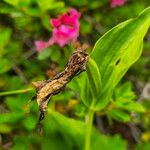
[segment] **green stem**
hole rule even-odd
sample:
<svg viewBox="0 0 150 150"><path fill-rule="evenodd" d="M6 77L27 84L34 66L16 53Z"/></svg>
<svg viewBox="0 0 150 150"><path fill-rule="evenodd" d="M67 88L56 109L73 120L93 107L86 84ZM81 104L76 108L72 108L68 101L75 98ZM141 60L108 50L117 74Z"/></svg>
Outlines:
<svg viewBox="0 0 150 150"><path fill-rule="evenodd" d="M89 112L87 118L88 116L87 120L88 118L87 123L86 129L85 142L85 150L91 150L91 138L92 126L93 122L94 112L93 110L89 110Z"/></svg>
<svg viewBox="0 0 150 150"><path fill-rule="evenodd" d="M33 90L33 88L29 88L25 89L15 90L12 91L0 92L0 96L10 95L15 94L25 93Z"/></svg>

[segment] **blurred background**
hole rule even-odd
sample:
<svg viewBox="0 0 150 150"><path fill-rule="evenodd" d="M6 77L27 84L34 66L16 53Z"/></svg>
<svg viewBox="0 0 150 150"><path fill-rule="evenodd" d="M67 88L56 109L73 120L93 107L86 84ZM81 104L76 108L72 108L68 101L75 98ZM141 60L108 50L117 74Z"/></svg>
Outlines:
<svg viewBox="0 0 150 150"><path fill-rule="evenodd" d="M84 125L79 121L84 121L87 112L86 108L76 93L67 86L61 94L53 97L49 107L52 107L54 111L47 115L43 123L43 135L38 135L38 107L36 101L30 102L31 97L35 94L35 90L30 90L32 86L30 82L51 78L57 73L63 70L69 56L75 47L79 47L86 44L90 53L95 43L103 34L116 25L126 20L137 16L142 10L150 5L150 0L122 0L122 3L113 4L113 0L61 0L63 1L55 0L0 0L0 92L24 89L29 92L23 93L21 91L13 95L6 95L0 96L0 149L5 150L29 150L75 150L82 149L84 134ZM99 150L100 147L106 150L123 150L127 149L146 150L150 150L150 33L148 32L145 38L142 55L138 61L131 67L114 93L114 98L119 100L124 99L131 102L130 106L121 110L117 110L110 105L107 110L96 114L94 120L94 126L98 129L93 131L92 139L93 141L93 150ZM79 20L80 24L78 40L72 44L69 43L62 47L56 44L52 45L44 50L38 51L35 46L35 41L41 39L47 41L52 34L53 28L50 23L50 18L56 18L69 10L71 8L75 8L81 15ZM135 105L134 101L141 104Z"/></svg>

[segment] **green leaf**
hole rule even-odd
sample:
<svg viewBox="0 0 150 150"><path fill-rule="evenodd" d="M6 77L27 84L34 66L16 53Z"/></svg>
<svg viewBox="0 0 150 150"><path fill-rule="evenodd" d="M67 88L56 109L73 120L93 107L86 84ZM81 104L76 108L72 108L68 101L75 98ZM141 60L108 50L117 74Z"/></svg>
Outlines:
<svg viewBox="0 0 150 150"><path fill-rule="evenodd" d="M17 149L21 150L25 150L30 149L29 146L30 141L29 136L27 139L27 136L25 136L21 135L23 136L18 136L18 135L14 137L13 140L13 145L11 149L14 150L19 150Z"/></svg>
<svg viewBox="0 0 150 150"><path fill-rule="evenodd" d="M42 11L51 10L51 9L60 8L64 7L64 3L62 2L57 2L54 0L44 0L40 1L37 1L38 4Z"/></svg>
<svg viewBox="0 0 150 150"><path fill-rule="evenodd" d="M130 120L130 115L123 111L118 109L113 109L109 111L108 114L108 115L118 121L123 122L129 122Z"/></svg>
<svg viewBox="0 0 150 150"><path fill-rule="evenodd" d="M4 78L5 82L7 82L7 85L5 85L5 88L8 90L6 91L10 90L8 91L12 90L21 89L24 85L24 84L21 78L18 78L18 76L11 76L11 78L7 77ZM9 82L6 81L10 80L9 81ZM15 98L14 95L13 97ZM15 86L14 87L14 85L15 85Z"/></svg>
<svg viewBox="0 0 150 150"><path fill-rule="evenodd" d="M113 99L117 101L123 101L128 102L126 101L131 101L136 98L136 96L134 92L132 90L132 86L130 82L127 82L121 85L116 88L115 88L113 96Z"/></svg>
<svg viewBox="0 0 150 150"><path fill-rule="evenodd" d="M92 107L93 110L93 107L95 100L93 96L92 97L92 92L90 88L90 84L87 76L84 72L81 76L81 78L82 82L78 81L80 82L80 89L81 87L80 94L81 98L84 104L88 107Z"/></svg>
<svg viewBox="0 0 150 150"><path fill-rule="evenodd" d="M141 106L143 105L139 103L135 101L136 102L132 101L126 100L126 102L125 102L124 98L123 101L118 101L114 102L114 104L117 108L121 108L121 109L133 112L141 112L141 113L145 112L145 110L144 106Z"/></svg>
<svg viewBox="0 0 150 150"><path fill-rule="evenodd" d="M142 50L142 45L143 39L150 25L150 7L146 9L136 18L135 19L131 19L120 24L109 31L102 37L97 41L95 45L91 55L92 59L94 59L98 66L101 74L103 89L101 96L101 97L98 102L96 107L98 110L104 108L108 103L112 94L113 90L118 83L127 71L136 60L140 57Z"/></svg>
<svg viewBox="0 0 150 150"><path fill-rule="evenodd" d="M30 93L25 93L23 94L23 93L16 96L7 96L5 102L5 103L9 109L13 112L18 112L16 113L21 112L19 113L24 112L29 108L27 107L29 107L27 103L28 103L29 99L30 99L32 94Z"/></svg>
<svg viewBox="0 0 150 150"><path fill-rule="evenodd" d="M45 122L45 126L44 128L46 132L45 133L49 135L55 134L53 135L59 135L57 139L58 141L56 142L60 143L59 139L60 140L64 140L67 141L72 148L75 146L75 149L82 150L83 150L84 144L86 124L83 122L68 118L56 112L49 110L49 115L46 119ZM91 144L91 149L93 150L97 150L98 147L101 147L101 149L110 150L110 149L121 150L125 150L126 148L126 143L121 139L117 136L115 136L111 137L100 134L95 128L92 129ZM62 137L61 139L59 138ZM112 141L114 142L109 142Z"/></svg>
<svg viewBox="0 0 150 150"><path fill-rule="evenodd" d="M35 129L36 126L38 121L37 118L30 114L30 115L26 117L23 121L23 125L26 129L30 131L34 129Z"/></svg>
<svg viewBox="0 0 150 150"><path fill-rule="evenodd" d="M12 112L13 113L6 113L0 114L0 123L15 123L22 118L23 114L22 113L18 114L20 113L16 113Z"/></svg>
<svg viewBox="0 0 150 150"><path fill-rule="evenodd" d="M12 62L4 58L2 59L1 57L0 62L0 74L2 74L10 70L12 66Z"/></svg>
<svg viewBox="0 0 150 150"><path fill-rule="evenodd" d="M96 101L99 97L101 92L102 85L101 84L101 78L99 70L97 65L93 59L91 58L90 58L87 65L86 73L87 77L85 77L84 85L82 95L82 99L84 103L90 106L91 105L92 105L91 107L93 106Z"/></svg>
<svg viewBox="0 0 150 150"><path fill-rule="evenodd" d="M0 133L2 133L2 134L11 132L11 127L5 124L0 124Z"/></svg>
<svg viewBox="0 0 150 150"><path fill-rule="evenodd" d="M32 0L19 0L19 6L22 7L26 7L30 5L31 1Z"/></svg>
<svg viewBox="0 0 150 150"><path fill-rule="evenodd" d="M88 33L92 32L92 24L88 23L87 21L81 20L80 23L81 25L81 29L80 30L82 35L86 36Z"/></svg>
<svg viewBox="0 0 150 150"><path fill-rule="evenodd" d="M135 150L149 150L150 148L150 143L149 142L147 143L141 143L137 145L136 144Z"/></svg>
<svg viewBox="0 0 150 150"><path fill-rule="evenodd" d="M41 14L40 8L36 7L32 8L32 7L27 8L29 9L24 9L24 13L25 13L31 16L35 17L39 17Z"/></svg>
<svg viewBox="0 0 150 150"><path fill-rule="evenodd" d="M81 93L82 87L80 86L82 86L84 81L84 77L82 78L80 77L84 74L82 73L81 75L74 78L73 79L72 81L67 84L67 87L71 88L72 90L78 94ZM82 81L82 79L83 79L83 80Z"/></svg>
<svg viewBox="0 0 150 150"><path fill-rule="evenodd" d="M5 53L5 49L4 48L8 43L10 39L12 31L10 28L0 28L0 36L1 34L0 39L0 57Z"/></svg>
<svg viewBox="0 0 150 150"><path fill-rule="evenodd" d="M101 78L99 70L97 65L93 59L91 58L90 58L87 65L86 73L82 73L79 77L75 79L70 83L69 84L68 86L78 93L80 93L81 98L84 104L88 107L92 107L100 95L102 85L101 84Z"/></svg>
<svg viewBox="0 0 150 150"><path fill-rule="evenodd" d="M127 82L125 83L120 86L116 88L115 88L113 96L113 100L114 100L113 102L117 108L119 108L130 111L141 112L145 112L145 108L142 105L135 101L134 100L136 96L134 92L132 91L132 87L130 82Z"/></svg>
<svg viewBox="0 0 150 150"><path fill-rule="evenodd" d="M17 11L14 6L13 8L12 6L1 3L0 6L0 13L5 14L10 13L11 14L13 12Z"/></svg>
<svg viewBox="0 0 150 150"><path fill-rule="evenodd" d="M58 62L61 56L60 48L59 50L56 45L55 45L51 47L52 54L50 56L51 60L55 62Z"/></svg>
<svg viewBox="0 0 150 150"><path fill-rule="evenodd" d="M50 16L49 16L45 14L45 16L44 14L41 18L43 26L48 30L51 31L52 27L51 29L50 20Z"/></svg>
<svg viewBox="0 0 150 150"><path fill-rule="evenodd" d="M47 136L43 136L45 137L43 141L42 142L42 150L47 150L48 147L51 147L52 150L71 150L72 149L72 145L69 143L68 142L68 141L63 139L63 138L60 134L56 133L57 134L51 134Z"/></svg>
<svg viewBox="0 0 150 150"><path fill-rule="evenodd" d="M101 91L102 86L100 73L97 65L94 60L90 58L87 66L87 74L90 86L90 89L95 100L97 97L97 100L99 96Z"/></svg>
<svg viewBox="0 0 150 150"><path fill-rule="evenodd" d="M38 60L43 60L47 58L51 55L52 52L50 48L46 48L46 49L38 54Z"/></svg>
<svg viewBox="0 0 150 150"><path fill-rule="evenodd" d="M2 0L9 4L16 7L24 7L29 5L31 0Z"/></svg>
<svg viewBox="0 0 150 150"><path fill-rule="evenodd" d="M17 7L20 1L21 0L2 0L9 4L14 6Z"/></svg>
<svg viewBox="0 0 150 150"><path fill-rule="evenodd" d="M131 102L126 104L125 104L121 107L124 109L129 110L127 111L137 112L141 112L142 113L146 111L144 107L143 108L142 104L140 104L137 102Z"/></svg>

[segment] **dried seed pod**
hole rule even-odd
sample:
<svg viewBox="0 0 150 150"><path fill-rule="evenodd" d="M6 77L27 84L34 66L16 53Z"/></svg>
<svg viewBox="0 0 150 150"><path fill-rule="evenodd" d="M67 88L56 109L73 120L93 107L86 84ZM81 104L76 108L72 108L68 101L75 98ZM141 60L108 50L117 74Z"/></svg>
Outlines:
<svg viewBox="0 0 150 150"><path fill-rule="evenodd" d="M64 70L65 71L63 71L55 76L54 77L54 78L48 80L42 81L33 82L34 87L35 86L37 93L36 97L40 112L40 119L41 121L44 117L44 112L45 112L49 101L51 96L54 95L55 95L62 91L62 90L66 85L67 83L71 81L72 78L79 74L83 71L85 71L89 56L88 55L85 51L86 50L80 49L78 49L73 52L68 61Z"/></svg>

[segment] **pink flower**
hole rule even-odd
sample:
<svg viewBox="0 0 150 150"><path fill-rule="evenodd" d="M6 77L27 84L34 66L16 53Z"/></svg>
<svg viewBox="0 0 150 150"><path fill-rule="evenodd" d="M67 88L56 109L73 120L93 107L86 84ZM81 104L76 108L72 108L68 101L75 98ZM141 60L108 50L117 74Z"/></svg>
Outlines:
<svg viewBox="0 0 150 150"><path fill-rule="evenodd" d="M37 51L39 51L39 52L48 47L52 45L53 44L57 44L62 47L70 42L72 42L76 41L79 34L79 28L80 24L79 23L80 13L76 12L78 11L74 9L70 9L69 12L62 15L55 19L51 19L50 22L53 28L52 36L49 40L48 42L42 41L36 41L35 43Z"/></svg>
<svg viewBox="0 0 150 150"><path fill-rule="evenodd" d="M41 40L37 41L35 41L36 50L39 52L43 50L41 49L45 49L47 46L47 42L45 42Z"/></svg>
<svg viewBox="0 0 150 150"><path fill-rule="evenodd" d="M120 6L124 5L127 0L111 0L111 3L110 4L112 8L119 6Z"/></svg>

